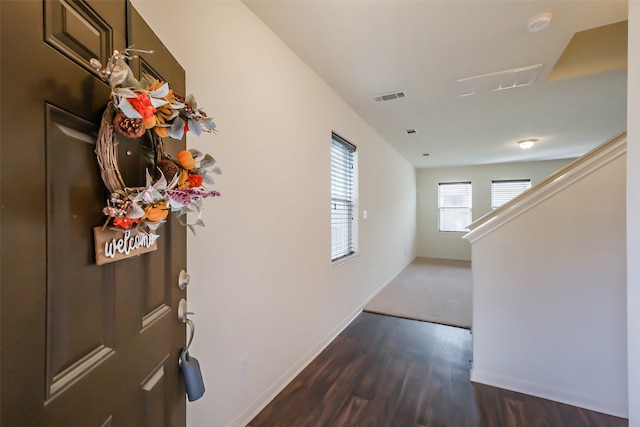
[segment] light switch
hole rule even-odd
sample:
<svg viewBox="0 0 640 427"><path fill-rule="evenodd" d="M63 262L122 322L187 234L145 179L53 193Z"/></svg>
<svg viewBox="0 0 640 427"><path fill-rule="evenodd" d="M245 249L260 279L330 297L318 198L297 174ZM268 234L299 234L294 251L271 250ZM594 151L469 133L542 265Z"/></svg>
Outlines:
<svg viewBox="0 0 640 427"><path fill-rule="evenodd" d="M368 216L368 212L365 210L363 210L363 219L365 219L366 220Z"/></svg>

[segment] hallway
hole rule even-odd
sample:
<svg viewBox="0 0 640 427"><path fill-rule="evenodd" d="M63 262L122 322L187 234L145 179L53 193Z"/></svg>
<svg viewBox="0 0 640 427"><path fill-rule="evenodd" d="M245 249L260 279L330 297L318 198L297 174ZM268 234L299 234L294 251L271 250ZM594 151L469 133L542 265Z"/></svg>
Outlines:
<svg viewBox="0 0 640 427"><path fill-rule="evenodd" d="M413 426L488 427L562 426L567 427L618 427L629 426L627 420L525 395L469 382L472 337L469 330L363 312L299 375L250 423L250 427L283 426L349 426L409 427Z"/></svg>

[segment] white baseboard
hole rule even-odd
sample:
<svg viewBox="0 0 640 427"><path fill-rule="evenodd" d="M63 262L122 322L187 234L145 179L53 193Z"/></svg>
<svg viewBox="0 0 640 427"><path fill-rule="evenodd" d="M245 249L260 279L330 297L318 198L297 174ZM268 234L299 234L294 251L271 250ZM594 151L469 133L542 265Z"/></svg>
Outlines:
<svg viewBox="0 0 640 427"><path fill-rule="evenodd" d="M346 318L317 345L313 349L286 372L270 387L229 424L228 427L244 427L257 415L303 370L362 312L363 305L361 305Z"/></svg>
<svg viewBox="0 0 640 427"><path fill-rule="evenodd" d="M390 283L399 275L412 263L415 258L413 259L412 259L401 268L396 274L392 276L386 281L370 296L363 302L360 308L362 312L362 310Z"/></svg>
<svg viewBox="0 0 640 427"><path fill-rule="evenodd" d="M244 427L257 415L305 368L362 312L364 307L412 262L411 260L393 276L385 282L369 297L345 319L305 356L303 357L293 366L286 372L270 387L226 427Z"/></svg>
<svg viewBox="0 0 640 427"><path fill-rule="evenodd" d="M570 390L554 388L543 384L534 383L524 380L516 378L508 377L493 373L479 370L476 368L471 369L471 381L533 396L566 404L606 414L628 419L628 401L604 401L600 398L576 393Z"/></svg>

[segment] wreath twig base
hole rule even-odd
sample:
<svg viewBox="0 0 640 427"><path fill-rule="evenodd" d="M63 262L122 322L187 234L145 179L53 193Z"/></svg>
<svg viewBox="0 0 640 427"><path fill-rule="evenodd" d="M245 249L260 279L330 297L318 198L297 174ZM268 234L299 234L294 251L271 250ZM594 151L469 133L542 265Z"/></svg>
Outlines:
<svg viewBox="0 0 640 427"><path fill-rule="evenodd" d="M114 129L113 120L116 110L113 102L109 102L102 116L101 124L96 142L96 146L95 150L103 182L111 194L120 190L124 190L126 186L118 166L118 142L114 134Z"/></svg>

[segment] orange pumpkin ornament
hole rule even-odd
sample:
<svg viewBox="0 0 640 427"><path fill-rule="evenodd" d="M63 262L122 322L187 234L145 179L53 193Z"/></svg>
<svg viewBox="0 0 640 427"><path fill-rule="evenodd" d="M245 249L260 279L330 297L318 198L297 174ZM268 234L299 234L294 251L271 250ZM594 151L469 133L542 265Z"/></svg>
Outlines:
<svg viewBox="0 0 640 427"><path fill-rule="evenodd" d="M188 171L184 170L182 170L179 177L178 182L178 188L188 188L189 186L188 182L187 181L189 175Z"/></svg>
<svg viewBox="0 0 640 427"><path fill-rule="evenodd" d="M151 116L143 120L143 123L146 129L150 129L154 127L156 124L156 117L153 115L151 115Z"/></svg>
<svg viewBox="0 0 640 427"><path fill-rule="evenodd" d="M160 137L161 137L165 138L169 136L168 131L168 127L156 126L154 128L155 133Z"/></svg>
<svg viewBox="0 0 640 427"><path fill-rule="evenodd" d="M186 150L183 150L177 153L177 159L181 166L186 170L191 170L195 168L196 167L196 163L190 151Z"/></svg>
<svg viewBox="0 0 640 427"><path fill-rule="evenodd" d="M147 221L155 222L166 219L170 211L167 209L166 202L156 203L145 208L145 212L144 219L149 220Z"/></svg>

